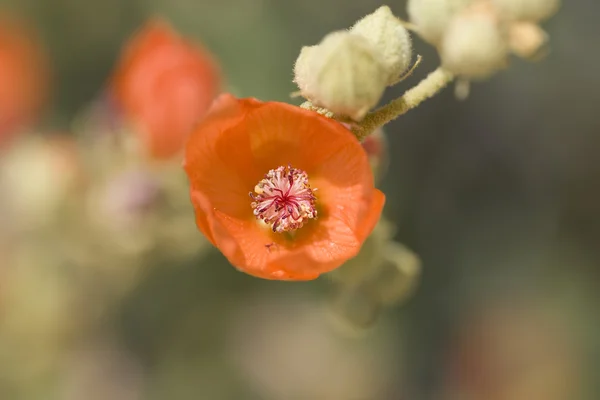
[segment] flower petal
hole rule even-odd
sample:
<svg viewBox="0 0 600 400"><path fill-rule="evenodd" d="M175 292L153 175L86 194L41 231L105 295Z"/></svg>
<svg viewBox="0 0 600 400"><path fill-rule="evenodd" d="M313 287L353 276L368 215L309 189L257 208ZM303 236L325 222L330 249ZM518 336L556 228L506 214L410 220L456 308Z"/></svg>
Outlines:
<svg viewBox="0 0 600 400"><path fill-rule="evenodd" d="M370 205L362 219L362 223L359 227L356 233L358 238L361 242L365 240L371 234L378 222L380 218L383 208L385 204L385 195L379 190L375 189L373 196L373 199Z"/></svg>
<svg viewBox="0 0 600 400"><path fill-rule="evenodd" d="M234 266L246 273L268 279L282 279L286 276L290 279L299 279L303 280L312 279L339 266L345 261L358 253L361 244L355 236L353 231L341 221L332 219L321 221L310 229L304 230L307 226L298 231L303 237L290 240L279 234L274 234L267 227L262 227L254 221L244 221L232 218L226 214L215 212L216 219L222 230L220 235L215 237L217 246Z"/></svg>
<svg viewBox="0 0 600 400"><path fill-rule="evenodd" d="M274 102L265 102L263 106L255 109L249 113L244 125L244 130L249 137L250 149L257 164L265 172L283 165L291 164L295 168L304 170L310 175L320 165L342 148L352 142L356 143L355 154L360 157L364 153L355 137L340 123L311 111L287 104Z"/></svg>
<svg viewBox="0 0 600 400"><path fill-rule="evenodd" d="M234 129L235 125L241 122L249 109L261 106L256 100L238 101L229 95L224 95L218 98L206 119L199 125L190 138L187 145L184 166L189 178L192 189L203 193L211 207L242 219L253 217L248 195L262 174L254 166L253 158L244 149L242 136L239 129Z"/></svg>

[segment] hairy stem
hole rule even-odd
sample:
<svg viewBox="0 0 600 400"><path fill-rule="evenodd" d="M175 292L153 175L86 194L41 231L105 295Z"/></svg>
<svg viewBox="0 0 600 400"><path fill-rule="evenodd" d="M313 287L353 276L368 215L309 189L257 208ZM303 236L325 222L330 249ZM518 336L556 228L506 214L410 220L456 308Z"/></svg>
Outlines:
<svg viewBox="0 0 600 400"><path fill-rule="evenodd" d="M417 106L424 101L432 97L449 84L453 80L454 76L440 66L414 87L405 92L403 96L392 101L386 105L366 115L362 121L353 126L352 130L356 137L361 141L377 129Z"/></svg>

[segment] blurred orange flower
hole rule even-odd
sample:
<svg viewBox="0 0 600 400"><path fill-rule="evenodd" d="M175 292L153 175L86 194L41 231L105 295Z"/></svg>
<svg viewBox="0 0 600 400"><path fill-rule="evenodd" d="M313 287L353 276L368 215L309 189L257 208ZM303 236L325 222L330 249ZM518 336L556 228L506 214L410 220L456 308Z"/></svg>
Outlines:
<svg viewBox="0 0 600 400"><path fill-rule="evenodd" d="M288 104L236 98L230 95L223 95L216 100L210 113L194 131L187 145L184 164L191 186L191 199L195 208L197 225L205 235L228 259L239 270L258 277L277 280L310 280L336 268L356 255L379 219L385 199L383 193L376 189L365 151L353 135L338 122Z"/></svg>
<svg viewBox="0 0 600 400"><path fill-rule="evenodd" d="M151 19L129 42L124 48L120 61L113 76L112 93L128 119L133 123L145 149L151 157L159 159L170 158L183 150L187 138L193 127L207 111L220 88L220 73L216 63L208 52L200 45L191 43L176 33L167 22L157 19Z"/></svg>
<svg viewBox="0 0 600 400"><path fill-rule="evenodd" d="M47 97L49 84L48 69L48 60L34 32L22 22L10 16L0 14L0 146L9 141L20 127L33 122L38 117Z"/></svg>

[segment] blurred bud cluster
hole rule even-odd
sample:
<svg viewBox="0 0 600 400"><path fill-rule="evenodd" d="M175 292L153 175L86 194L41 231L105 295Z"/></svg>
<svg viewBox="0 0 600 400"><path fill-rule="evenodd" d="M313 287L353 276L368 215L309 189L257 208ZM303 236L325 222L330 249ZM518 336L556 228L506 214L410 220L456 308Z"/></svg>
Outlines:
<svg viewBox="0 0 600 400"><path fill-rule="evenodd" d="M18 18L1 15L0 20L0 194L0 274L0 345L1 387L26 387L28 380L48 376L61 364L72 346L105 317L111 306L130 291L152 265L175 263L201 256L210 246L196 231L186 180L180 170L181 155L187 134L207 110L220 88L221 80L217 64L204 48L179 36L165 21L151 20L124 45L121 57L101 94L74 118L70 131L60 132L45 129L39 121L49 95L51 65L38 36Z"/></svg>
<svg viewBox="0 0 600 400"><path fill-rule="evenodd" d="M535 59L543 54L548 37L539 24L554 14L560 6L560 0L408 0L408 13L417 33L424 39L438 49L444 68L455 74L467 79L484 79L507 66L510 52L525 59Z"/></svg>

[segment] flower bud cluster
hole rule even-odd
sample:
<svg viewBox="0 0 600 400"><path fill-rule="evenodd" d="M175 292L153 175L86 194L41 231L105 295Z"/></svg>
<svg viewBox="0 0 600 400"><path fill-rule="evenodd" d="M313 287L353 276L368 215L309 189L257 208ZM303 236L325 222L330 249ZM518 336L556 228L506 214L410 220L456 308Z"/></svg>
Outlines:
<svg viewBox="0 0 600 400"><path fill-rule="evenodd" d="M386 88L398 82L410 65L412 52L411 39L408 31L400 20L393 15L389 7L383 6L373 13L363 18L348 30L334 32L326 35L318 45L303 47L295 65L295 81L300 90L300 94L316 106L325 108L335 114L359 121L379 102Z"/></svg>
<svg viewBox="0 0 600 400"><path fill-rule="evenodd" d="M417 31L421 37L438 48L443 66L450 72L467 79L483 79L506 67L510 53L529 60L539 54L547 40L546 34L538 24L553 15L560 6L560 0L408 0L408 14Z"/></svg>
<svg viewBox="0 0 600 400"><path fill-rule="evenodd" d="M420 281L421 269L421 260L414 252L405 246L393 240L396 228L390 221L382 218L361 249L358 255L328 275L334 283L334 291L331 304L335 314L342 323L348 327L355 328L366 328L376 321L379 314L384 308L401 304L411 295Z"/></svg>

